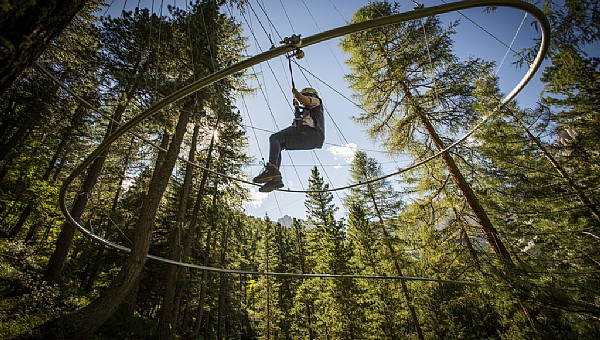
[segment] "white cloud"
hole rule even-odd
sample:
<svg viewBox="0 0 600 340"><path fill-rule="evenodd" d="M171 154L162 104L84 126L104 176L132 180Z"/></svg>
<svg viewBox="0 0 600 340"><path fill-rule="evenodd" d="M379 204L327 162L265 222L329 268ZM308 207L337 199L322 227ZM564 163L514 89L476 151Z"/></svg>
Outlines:
<svg viewBox="0 0 600 340"><path fill-rule="evenodd" d="M342 146L332 146L328 148L328 151L333 154L336 159L339 157L340 158L344 159L347 163L351 163L353 159L355 151L359 149L358 148L356 144L352 143L349 143Z"/></svg>
<svg viewBox="0 0 600 340"><path fill-rule="evenodd" d="M253 186L249 188L250 198L248 202L246 204L251 207L253 208L257 208L261 207L264 201L267 197L269 193L262 193L257 190L255 186Z"/></svg>

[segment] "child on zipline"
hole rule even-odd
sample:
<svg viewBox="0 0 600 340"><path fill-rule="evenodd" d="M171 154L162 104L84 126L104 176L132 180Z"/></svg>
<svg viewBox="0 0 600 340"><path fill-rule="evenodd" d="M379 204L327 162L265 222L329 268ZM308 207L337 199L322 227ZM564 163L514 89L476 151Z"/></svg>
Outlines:
<svg viewBox="0 0 600 340"><path fill-rule="evenodd" d="M281 150L309 150L322 147L324 140L324 124L323 105L316 90L312 88L305 88L299 91L293 86L292 91L295 97L293 101L295 109L295 117L292 125L282 130L271 135L269 139L270 146L269 155L269 160L262 172L252 180L255 183L266 183L258 190L261 192L269 192L283 187L282 177L279 169L281 162Z"/></svg>

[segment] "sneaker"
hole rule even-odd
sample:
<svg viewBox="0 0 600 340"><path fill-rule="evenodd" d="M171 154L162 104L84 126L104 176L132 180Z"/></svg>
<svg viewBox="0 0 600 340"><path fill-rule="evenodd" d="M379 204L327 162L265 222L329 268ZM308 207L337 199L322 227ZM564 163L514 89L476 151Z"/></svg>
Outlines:
<svg viewBox="0 0 600 340"><path fill-rule="evenodd" d="M284 187L284 185L281 179L275 179L277 180L272 180L266 183L261 187L259 188L259 192L267 193L280 188Z"/></svg>
<svg viewBox="0 0 600 340"><path fill-rule="evenodd" d="M281 181L281 174L277 167L271 163L267 163L267 164L261 173L253 179L254 184L255 183L265 183L270 181L277 180Z"/></svg>

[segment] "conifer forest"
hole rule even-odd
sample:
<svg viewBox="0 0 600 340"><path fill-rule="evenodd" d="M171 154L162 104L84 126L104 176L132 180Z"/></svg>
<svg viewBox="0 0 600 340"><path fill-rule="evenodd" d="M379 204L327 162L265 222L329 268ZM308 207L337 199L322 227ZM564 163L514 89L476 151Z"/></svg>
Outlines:
<svg viewBox="0 0 600 340"><path fill-rule="evenodd" d="M3 1L0 9L0 339L600 339L600 2L593 0L524 0L542 13L550 27L543 65L536 74L542 85L528 106L513 99L500 105L507 92L495 72L497 64L473 53L469 58L458 57L454 41L465 18L449 23L434 15L345 34L327 46L343 53L347 72L335 80L353 94L354 112L338 112L335 102L344 98L327 98L325 108L334 116L346 115L384 154L400 156L411 164L390 177L374 154L357 148L346 170L347 188L335 188L317 160L307 173L299 207L301 215L284 224L277 214L255 217L244 208L251 198L255 158L246 151L255 142L252 129L242 123L243 98L262 98L261 74L270 70L244 67L174 99L187 86L254 57L248 51L257 34L274 26L272 22L250 25L238 13L267 15L286 4L273 0L128 1L74 0L48 1ZM362 1L345 21L349 25L405 12L418 13L447 1L392 1ZM524 48L508 52L522 61L502 66L527 71L541 46L541 34ZM292 83L305 83L295 60L302 57L298 44L288 57ZM318 6L345 6L343 1L299 0L309 9ZM477 10L493 15L500 5L521 0L503 0ZM312 22L309 15L300 20L290 14L290 23ZM289 46L276 41L267 54ZM336 125L327 122L326 136L335 134ZM263 204L278 205L271 192Z"/></svg>

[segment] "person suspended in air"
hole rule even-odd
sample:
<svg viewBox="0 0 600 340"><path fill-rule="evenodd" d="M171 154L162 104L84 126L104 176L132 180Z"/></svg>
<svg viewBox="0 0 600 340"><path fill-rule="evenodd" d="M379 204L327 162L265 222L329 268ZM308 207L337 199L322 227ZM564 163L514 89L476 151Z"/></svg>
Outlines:
<svg viewBox="0 0 600 340"><path fill-rule="evenodd" d="M253 183L265 183L259 190L261 192L270 192L284 186L279 168L281 163L281 150L310 150L322 147L324 140L324 125L323 104L316 90L312 88L305 88L299 91L293 86L292 91L294 95L293 103L295 108L294 119L292 125L282 130L271 135L269 139L270 146L269 155L269 160L260 174L253 179Z"/></svg>

